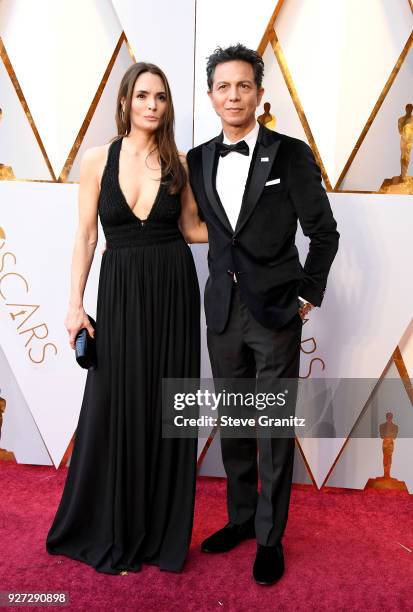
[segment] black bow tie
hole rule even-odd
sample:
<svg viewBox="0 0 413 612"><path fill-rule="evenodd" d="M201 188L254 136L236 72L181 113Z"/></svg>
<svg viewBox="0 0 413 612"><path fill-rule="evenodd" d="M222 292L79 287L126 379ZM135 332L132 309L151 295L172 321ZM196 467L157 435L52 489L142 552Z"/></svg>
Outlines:
<svg viewBox="0 0 413 612"><path fill-rule="evenodd" d="M247 143L243 140L242 140L232 145L228 145L224 143L217 143L217 149L221 157L225 157L227 155L232 152L237 152L243 155L249 156L249 147Z"/></svg>

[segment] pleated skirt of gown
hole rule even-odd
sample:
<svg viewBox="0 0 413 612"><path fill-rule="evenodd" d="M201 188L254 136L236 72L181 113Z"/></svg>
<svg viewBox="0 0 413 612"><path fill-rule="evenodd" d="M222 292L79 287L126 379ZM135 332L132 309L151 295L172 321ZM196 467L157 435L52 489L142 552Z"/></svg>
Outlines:
<svg viewBox="0 0 413 612"><path fill-rule="evenodd" d="M104 252L101 265L98 294L96 324L97 369L88 372L72 457L61 501L46 543L48 552L67 556L89 564L99 571L114 574L127 570L138 571L142 563L157 564L163 570L182 571L191 539L195 488L197 439L162 439L161 377L198 378L200 365L200 305L198 281L190 249L183 238L164 243L109 249Z"/></svg>

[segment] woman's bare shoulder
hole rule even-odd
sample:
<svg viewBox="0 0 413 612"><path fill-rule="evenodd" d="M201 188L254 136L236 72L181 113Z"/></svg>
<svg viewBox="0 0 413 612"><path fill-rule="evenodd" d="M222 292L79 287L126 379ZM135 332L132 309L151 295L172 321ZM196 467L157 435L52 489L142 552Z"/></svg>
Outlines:
<svg viewBox="0 0 413 612"><path fill-rule="evenodd" d="M98 146L92 147L85 150L82 156L82 161L88 165L95 166L101 165L102 161L106 161L108 151L110 143Z"/></svg>
<svg viewBox="0 0 413 612"><path fill-rule="evenodd" d="M110 143L106 143L106 144L89 148L84 151L81 160L81 175L85 174L96 177L99 183L101 179L107 159L108 151Z"/></svg>

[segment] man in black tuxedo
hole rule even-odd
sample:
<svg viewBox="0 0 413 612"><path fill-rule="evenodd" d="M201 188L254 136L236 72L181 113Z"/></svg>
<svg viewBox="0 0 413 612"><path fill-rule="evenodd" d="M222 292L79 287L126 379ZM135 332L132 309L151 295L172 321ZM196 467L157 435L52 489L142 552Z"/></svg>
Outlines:
<svg viewBox="0 0 413 612"><path fill-rule="evenodd" d="M302 320L314 306L321 306L329 270L337 251L339 236L326 193L321 183L321 174L310 147L302 141L267 129L256 122L255 113L263 94L262 81L264 65L259 54L239 44L225 49L219 48L209 57L207 67L208 93L216 113L220 116L223 130L219 136L189 151L187 157L191 185L200 211L208 226L209 242L209 276L205 290L205 308L209 354L214 378L258 378L268 375L278 378L298 379ZM284 573L284 560L281 540L287 521L294 457L294 438L221 438L222 457L227 476L227 500L229 523L202 543L202 551L213 553L227 552L244 539L256 537L258 546L252 574L258 584L273 584ZM295 241L298 220L310 242L304 268L300 263ZM258 476L257 449L259 454L260 495L257 491Z"/></svg>

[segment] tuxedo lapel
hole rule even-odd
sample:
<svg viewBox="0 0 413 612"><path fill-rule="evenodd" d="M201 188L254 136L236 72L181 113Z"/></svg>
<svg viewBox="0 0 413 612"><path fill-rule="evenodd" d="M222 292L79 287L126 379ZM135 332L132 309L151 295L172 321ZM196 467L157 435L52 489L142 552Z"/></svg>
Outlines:
<svg viewBox="0 0 413 612"><path fill-rule="evenodd" d="M246 184L240 212L235 230L235 234L239 232L247 222L255 207L260 197L274 162L281 141L277 137L276 133L260 126L257 142L251 162L250 170Z"/></svg>
<svg viewBox="0 0 413 612"><path fill-rule="evenodd" d="M225 227L232 233L234 232L223 207L216 192L215 185L216 162L215 149L217 142L222 142L223 138L222 133L214 139L203 146L202 151L202 159L203 177L206 194L209 202L215 213Z"/></svg>

